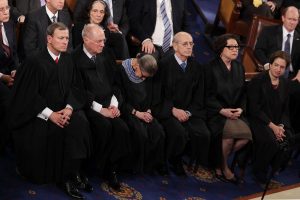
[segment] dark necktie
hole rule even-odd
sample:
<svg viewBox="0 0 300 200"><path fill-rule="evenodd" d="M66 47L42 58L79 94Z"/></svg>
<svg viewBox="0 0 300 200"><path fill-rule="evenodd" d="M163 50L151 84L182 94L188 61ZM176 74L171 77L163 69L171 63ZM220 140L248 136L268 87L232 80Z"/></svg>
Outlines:
<svg viewBox="0 0 300 200"><path fill-rule="evenodd" d="M95 64L96 62L96 55L93 55L91 58L91 59Z"/></svg>
<svg viewBox="0 0 300 200"><path fill-rule="evenodd" d="M164 34L162 48L163 52L167 52L170 46L171 39L172 33L172 29L170 21L167 15L165 3L165 0L162 0L161 4L160 5L160 11L162 19L164 26Z"/></svg>
<svg viewBox="0 0 300 200"><path fill-rule="evenodd" d="M58 60L58 56L57 58L56 56L55 63L58 64L59 58Z"/></svg>
<svg viewBox="0 0 300 200"><path fill-rule="evenodd" d="M284 44L284 51L288 54L290 55L290 40L291 34L287 34L287 38ZM290 70L288 65L285 70L284 77L287 78L288 78Z"/></svg>
<svg viewBox="0 0 300 200"><path fill-rule="evenodd" d="M185 72L186 66L187 64L184 62L180 64L181 67L184 72Z"/></svg>
<svg viewBox="0 0 300 200"><path fill-rule="evenodd" d="M56 17L55 14L52 18L52 23L58 22L56 21Z"/></svg>
<svg viewBox="0 0 300 200"><path fill-rule="evenodd" d="M10 47L5 44L4 44L3 40L2 29L4 28L2 23L1 25L0 23L0 42L4 52L6 56L6 57L10 57L11 54Z"/></svg>

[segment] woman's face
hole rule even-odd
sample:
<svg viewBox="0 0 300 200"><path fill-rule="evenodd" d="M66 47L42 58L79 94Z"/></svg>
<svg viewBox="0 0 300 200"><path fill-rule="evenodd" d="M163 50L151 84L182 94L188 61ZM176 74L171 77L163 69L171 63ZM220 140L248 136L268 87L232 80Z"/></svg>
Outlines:
<svg viewBox="0 0 300 200"><path fill-rule="evenodd" d="M287 64L285 60L281 58L277 58L273 61L274 62L270 64L270 73L273 77L278 78L282 75L284 74L286 68L286 64Z"/></svg>
<svg viewBox="0 0 300 200"><path fill-rule="evenodd" d="M236 40L234 39L228 39L227 41L227 45L226 45L221 53L221 56L229 60L235 60L237 58L239 49L239 46Z"/></svg>
<svg viewBox="0 0 300 200"><path fill-rule="evenodd" d="M96 1L92 6L92 7L89 14L90 18L90 23L97 24L99 25L102 21L104 17L105 13L105 8L104 4L103 4L100 2Z"/></svg>

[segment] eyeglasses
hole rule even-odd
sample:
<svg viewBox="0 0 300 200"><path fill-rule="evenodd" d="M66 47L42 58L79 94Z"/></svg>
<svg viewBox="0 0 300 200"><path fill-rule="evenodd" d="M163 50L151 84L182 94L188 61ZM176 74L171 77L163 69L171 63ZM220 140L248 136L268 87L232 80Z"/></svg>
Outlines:
<svg viewBox="0 0 300 200"><path fill-rule="evenodd" d="M240 46L233 46L227 45L229 46L224 46L226 47L230 50L235 50L233 49L239 50L240 48Z"/></svg>
<svg viewBox="0 0 300 200"><path fill-rule="evenodd" d="M192 48L194 45L194 43L192 42L175 42L179 44L180 44L185 47L191 46Z"/></svg>
<svg viewBox="0 0 300 200"><path fill-rule="evenodd" d="M5 6L7 7L2 7L0 8L0 12L3 13L10 10L10 6Z"/></svg>

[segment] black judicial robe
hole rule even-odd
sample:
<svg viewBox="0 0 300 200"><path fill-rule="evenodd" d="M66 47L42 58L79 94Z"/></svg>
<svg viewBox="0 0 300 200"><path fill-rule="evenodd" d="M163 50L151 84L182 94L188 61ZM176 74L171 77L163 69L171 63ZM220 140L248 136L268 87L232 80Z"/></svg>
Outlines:
<svg viewBox="0 0 300 200"><path fill-rule="evenodd" d="M97 54L95 63L83 52L83 45L79 45L74 51L72 55L76 66L82 78L84 86L88 96L87 105L85 110L88 118L91 124L91 128L93 133L93 143L94 145L93 150L97 165L98 170L102 171L108 158L111 165L130 153L130 137L128 128L125 122L120 118L107 118L91 109L92 102L95 101L103 106L103 108L107 108L110 106L110 102L113 95L117 98L120 106L121 100L120 91L117 86L115 80L115 73L116 67L115 60L109 51L105 51L100 54Z"/></svg>
<svg viewBox="0 0 300 200"><path fill-rule="evenodd" d="M272 121L275 125L283 124L285 129L286 139L290 140L292 134L289 116L289 86L288 82L289 81L280 76L279 84L276 90L273 88L268 71L266 71L253 78L249 84L248 89L248 104L249 120L254 138L254 158L253 167L255 172L260 171L264 174L272 160L272 165L280 165L280 156L281 156L279 144L276 140L276 138L272 130L268 125Z"/></svg>
<svg viewBox="0 0 300 200"><path fill-rule="evenodd" d="M245 74L244 67L238 62L234 60L231 63L231 70L229 71L224 63L221 58L217 57L208 64L206 65L205 70L206 99L208 122L208 126L212 134L212 141L213 155L211 156L216 163L213 165L219 165L221 161L222 155L221 145L223 129L227 118L220 114L219 111L223 108L242 108L243 112L240 119L247 122L245 117L244 117L246 109L246 97L245 78Z"/></svg>
<svg viewBox="0 0 300 200"><path fill-rule="evenodd" d="M167 157L170 159L175 156L180 156L183 152L185 148L186 142L190 141L191 153L191 159L195 160L203 165L207 165L208 154L210 141L210 133L205 123L206 115L204 100L204 74L202 66L197 63L193 58L188 58L186 67L184 72L183 70L175 59L175 55L171 55L162 60L159 64L161 73L162 87L162 94L164 99L161 107L163 115L160 121L163 125L167 135L168 135L167 146ZM192 115L187 122L182 123L173 116L172 111L173 107L189 111Z"/></svg>
<svg viewBox="0 0 300 200"><path fill-rule="evenodd" d="M133 157L134 169L138 172L148 171L160 166L164 164L164 144L165 134L162 127L155 118L156 112L155 106L158 105L159 100L160 96L158 93L157 83L155 77L149 78L140 83L135 83L130 80L127 75L122 65L119 65L117 69L118 71L118 76L117 81L122 94L123 102L121 106L121 117L125 119L130 129L132 136L132 145L134 153ZM150 108L152 112L153 120L151 123L146 123L131 114L134 109L141 112L145 112Z"/></svg>
<svg viewBox="0 0 300 200"><path fill-rule="evenodd" d="M63 168L62 164L64 159L81 159L86 158L89 154L89 124L83 112L79 110L85 103L85 99L80 86L74 85L77 81L71 56L62 52L57 65L45 48L43 51L27 59L18 71L17 77L14 85L10 111L10 121L17 158L17 167L21 174L34 182L40 183L57 182L61 181ZM47 107L54 111L58 111L65 108L67 104L73 106L73 113L70 120L70 124L63 129L54 124L50 119L46 121L36 116Z"/></svg>

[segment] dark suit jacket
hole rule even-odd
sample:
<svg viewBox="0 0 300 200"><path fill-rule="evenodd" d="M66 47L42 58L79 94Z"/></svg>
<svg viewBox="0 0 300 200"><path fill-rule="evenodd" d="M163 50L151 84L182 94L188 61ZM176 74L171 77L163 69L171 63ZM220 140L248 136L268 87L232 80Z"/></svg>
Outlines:
<svg viewBox="0 0 300 200"><path fill-rule="evenodd" d="M283 35L282 30L282 25L279 25L275 26L265 27L262 31L259 36L256 44L254 53L258 60L263 64L268 63L270 55L274 52L282 49L282 39ZM295 31L294 33L292 49L291 55L293 68L295 73L300 69L300 57L299 59L300 51L300 35L299 33Z"/></svg>
<svg viewBox="0 0 300 200"><path fill-rule="evenodd" d="M8 40L9 46L11 50L12 56L9 58L7 58L2 47L0 47L0 72L6 74L10 74L11 71L16 69L16 68L18 64L18 59L16 45L16 31L14 22L11 20L9 21L2 24L4 24L4 28L6 32L6 36Z"/></svg>
<svg viewBox="0 0 300 200"><path fill-rule="evenodd" d="M126 0L112 0L113 14L113 22L118 25L121 32L125 35L127 35L129 28L129 23L127 15L126 2ZM74 11L74 13L73 15L75 20L78 21L79 21L81 16L80 16L89 2L88 0L79 0L81 1L77 1Z"/></svg>
<svg viewBox="0 0 300 200"><path fill-rule="evenodd" d="M33 53L46 47L46 30L49 24L50 24L50 20L46 12L46 10L45 6L44 6L39 9L29 14L28 15L25 21L24 32L24 43L23 43L26 57L27 56ZM72 35L71 33L72 23L70 15L67 10L61 10L59 11L58 12L58 22L62 22L63 23L68 27L70 31L69 32L70 39L69 40L69 51L72 47Z"/></svg>
<svg viewBox="0 0 300 200"><path fill-rule="evenodd" d="M23 15L25 15L31 12L40 8L41 7L40 0L15 0L15 5L18 11Z"/></svg>
<svg viewBox="0 0 300 200"><path fill-rule="evenodd" d="M127 13L126 4L126 0L112 0L113 8L113 19L114 23L118 25L121 32L126 36L129 30L129 23Z"/></svg>
<svg viewBox="0 0 300 200"><path fill-rule="evenodd" d="M156 20L156 0L133 0L130 2L128 16L129 16L130 28L132 34L142 41L147 38L151 38L155 28ZM186 9L185 0L171 0L172 11L172 15L173 29L175 35L177 32L186 30L187 24Z"/></svg>

